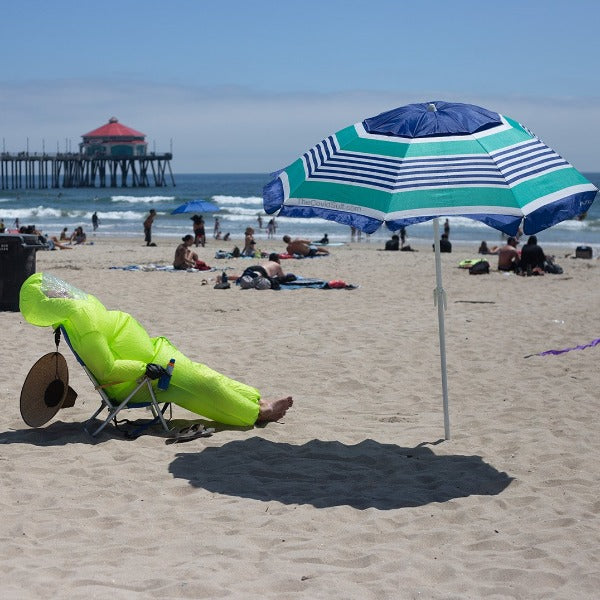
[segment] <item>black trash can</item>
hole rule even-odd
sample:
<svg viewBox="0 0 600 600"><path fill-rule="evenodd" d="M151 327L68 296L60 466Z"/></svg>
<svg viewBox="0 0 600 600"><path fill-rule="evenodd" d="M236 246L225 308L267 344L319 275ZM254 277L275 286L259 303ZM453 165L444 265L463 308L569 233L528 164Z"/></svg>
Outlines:
<svg viewBox="0 0 600 600"><path fill-rule="evenodd" d="M45 247L36 234L0 234L0 311L19 311L19 295L22 284L29 276L36 272L36 251Z"/></svg>

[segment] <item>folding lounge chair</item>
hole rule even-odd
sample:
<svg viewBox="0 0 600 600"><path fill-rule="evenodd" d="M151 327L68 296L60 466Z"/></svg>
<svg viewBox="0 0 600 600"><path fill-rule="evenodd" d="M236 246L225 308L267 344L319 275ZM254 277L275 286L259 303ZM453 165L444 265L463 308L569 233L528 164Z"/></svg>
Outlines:
<svg viewBox="0 0 600 600"><path fill-rule="evenodd" d="M59 338L59 331L63 336L65 341L101 396L101 405L85 423L85 430L93 437L97 436L112 420L118 426L117 416L124 408L149 408L153 416L151 421L135 429L131 436L136 437L142 431L159 421L166 432L171 432L164 415L167 409L172 406L167 402L159 402L156 397L156 393L151 384L151 379L145 375L139 379L135 388L125 399L117 401L110 398L109 392L110 384L102 387L71 345L68 335L62 326L55 331L55 340L58 349ZM150 401L141 403L128 403L144 386L148 390ZM96 429L92 428L92 424L105 407L108 411L108 415Z"/></svg>

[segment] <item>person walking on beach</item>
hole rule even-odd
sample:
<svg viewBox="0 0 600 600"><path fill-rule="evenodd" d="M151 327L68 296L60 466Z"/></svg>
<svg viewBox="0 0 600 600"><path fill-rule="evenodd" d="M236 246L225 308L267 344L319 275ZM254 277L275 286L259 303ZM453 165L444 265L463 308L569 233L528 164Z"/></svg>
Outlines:
<svg viewBox="0 0 600 600"><path fill-rule="evenodd" d="M156 216L156 209L150 209L149 214L146 218L143 224L146 246L156 246L156 244L152 242L152 227L154 220Z"/></svg>
<svg viewBox="0 0 600 600"><path fill-rule="evenodd" d="M99 224L99 219L97 213L98 212L94 212L91 218L92 222L93 229L94 233L98 228Z"/></svg>
<svg viewBox="0 0 600 600"><path fill-rule="evenodd" d="M219 239L221 238L221 234L220 221L219 217L215 217L214 222L214 226L213 235L215 239Z"/></svg>

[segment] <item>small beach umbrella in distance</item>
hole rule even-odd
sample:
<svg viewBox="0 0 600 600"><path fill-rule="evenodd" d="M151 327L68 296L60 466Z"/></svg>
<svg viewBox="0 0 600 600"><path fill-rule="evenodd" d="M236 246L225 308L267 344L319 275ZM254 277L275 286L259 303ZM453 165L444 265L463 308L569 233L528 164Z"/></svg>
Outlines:
<svg viewBox="0 0 600 600"><path fill-rule="evenodd" d="M509 235L515 235L522 222L525 234L531 235L567 219L575 218L588 210L598 190L564 159L521 124L510 118L484 108L469 104L434 101L408 105L388 111L345 128L323 140L282 171L263 189L265 213L282 216L330 219L371 234L384 224L392 231L417 223L433 220L436 277L435 300L438 312L445 437L450 438L444 323L445 295L442 284L438 217L462 216L480 221Z"/></svg>
<svg viewBox="0 0 600 600"><path fill-rule="evenodd" d="M193 213L214 212L218 211L219 207L212 202L200 199L196 199L185 203L179 206L172 211L171 214Z"/></svg>

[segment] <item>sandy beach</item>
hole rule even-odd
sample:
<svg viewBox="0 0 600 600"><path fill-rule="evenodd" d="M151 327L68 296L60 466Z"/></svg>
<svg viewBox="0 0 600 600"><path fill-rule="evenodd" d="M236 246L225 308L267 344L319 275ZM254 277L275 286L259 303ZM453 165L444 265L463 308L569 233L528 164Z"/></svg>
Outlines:
<svg viewBox="0 0 600 600"><path fill-rule="evenodd" d="M100 400L66 345L61 345L78 400L41 429L30 429L21 419L18 403L23 382L34 361L54 349L52 330L29 325L18 312L0 312L4 344L0 373L2 467L0 543L2 598L139 599L147 598L324 599L479 599L596 598L600 584L598 373L599 346L554 356L534 356L540 352L586 344L599 337L600 269L599 259L581 260L554 253L565 273L528 278L496 272L494 256L490 275L473 276L458 267L459 260L476 257L477 246L457 248L442 256L444 284L447 293L446 332L451 439L444 442L437 317L433 302L435 267L430 245L417 247L418 252L381 252L376 244L366 242L332 248L330 257L281 261L286 273L356 284L358 289L265 291L212 288L221 269L237 274L250 263L243 259L216 260L217 241L199 249L199 257L218 272L128 271L109 267L171 264L175 242L158 238L153 249L137 239L102 239L69 251L37 252L37 270L51 273L96 296L109 308L129 312L153 335L165 335L191 358L259 389L265 398L293 395L295 404L282 421L251 429L218 427L214 436L168 446L159 429L130 442L111 427L94 440L82 428ZM174 407L176 426L203 419ZM283 251L283 243L277 239L263 249Z"/></svg>

